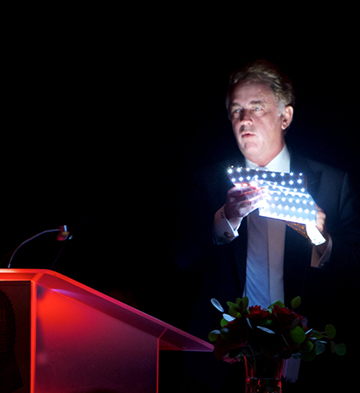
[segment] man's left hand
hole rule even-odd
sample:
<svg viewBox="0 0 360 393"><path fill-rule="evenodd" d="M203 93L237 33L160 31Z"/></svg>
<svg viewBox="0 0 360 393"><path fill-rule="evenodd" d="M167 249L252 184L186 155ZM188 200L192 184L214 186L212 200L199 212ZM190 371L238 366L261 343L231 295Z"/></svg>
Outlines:
<svg viewBox="0 0 360 393"><path fill-rule="evenodd" d="M318 252L322 255L325 251L327 247L327 244L329 239L329 235L327 231L326 224L326 215L323 210L323 209L316 205L317 211L317 221L316 226L326 240L326 242L318 246L317 247Z"/></svg>

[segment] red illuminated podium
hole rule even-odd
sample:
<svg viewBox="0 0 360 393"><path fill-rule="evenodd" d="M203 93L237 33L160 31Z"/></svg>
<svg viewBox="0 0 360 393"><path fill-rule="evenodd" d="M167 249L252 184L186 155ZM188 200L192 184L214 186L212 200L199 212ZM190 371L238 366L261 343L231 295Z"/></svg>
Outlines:
<svg viewBox="0 0 360 393"><path fill-rule="evenodd" d="M212 345L82 284L53 271L24 269L0 269L0 384L5 379L16 384L20 376L24 386L16 393L85 393L106 392L137 393L158 391L159 359L159 350L202 351L212 351Z"/></svg>

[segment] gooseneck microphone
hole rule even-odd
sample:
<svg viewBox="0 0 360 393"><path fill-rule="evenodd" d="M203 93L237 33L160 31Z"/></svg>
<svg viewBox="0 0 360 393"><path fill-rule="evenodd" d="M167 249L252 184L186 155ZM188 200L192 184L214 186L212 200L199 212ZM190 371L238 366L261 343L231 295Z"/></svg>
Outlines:
<svg viewBox="0 0 360 393"><path fill-rule="evenodd" d="M63 225L56 229L49 229L41 232L27 239L20 244L13 252L8 263L7 268L11 268L11 265L14 257L17 251L23 246L27 243L45 234L53 232L58 232L57 239L59 241L66 241L71 239L72 237L71 233L68 230L66 225Z"/></svg>

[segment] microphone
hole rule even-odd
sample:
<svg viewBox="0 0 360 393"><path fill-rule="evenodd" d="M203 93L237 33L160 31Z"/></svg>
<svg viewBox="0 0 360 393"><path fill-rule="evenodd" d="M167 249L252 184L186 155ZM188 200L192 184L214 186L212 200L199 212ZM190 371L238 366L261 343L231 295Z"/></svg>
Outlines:
<svg viewBox="0 0 360 393"><path fill-rule="evenodd" d="M22 246L31 241L45 234L54 232L58 232L57 236L57 240L60 241L64 241L72 239L72 235L71 234L68 230L66 225L63 225L56 229L51 229L45 230L27 239L20 244L13 252L8 263L7 268L11 268L11 265L14 257L16 253Z"/></svg>

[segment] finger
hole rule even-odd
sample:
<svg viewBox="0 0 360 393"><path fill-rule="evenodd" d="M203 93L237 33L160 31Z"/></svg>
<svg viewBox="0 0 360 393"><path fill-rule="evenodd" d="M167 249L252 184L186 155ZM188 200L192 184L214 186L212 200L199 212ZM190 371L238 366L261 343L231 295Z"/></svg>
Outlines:
<svg viewBox="0 0 360 393"><path fill-rule="evenodd" d="M239 206L239 211L241 216L245 216L257 209L263 206L265 200L263 195L258 195L257 197L250 199L252 200L243 201Z"/></svg>
<svg viewBox="0 0 360 393"><path fill-rule="evenodd" d="M252 202L253 201L255 202L259 200L267 200L268 198L268 192L263 189L258 189L253 191L241 194L237 199L240 203L243 199L243 201L248 201Z"/></svg>
<svg viewBox="0 0 360 393"><path fill-rule="evenodd" d="M228 190L228 194L239 194L239 195L243 193L250 192L256 189L256 188L246 184L237 183L234 187Z"/></svg>
<svg viewBox="0 0 360 393"><path fill-rule="evenodd" d="M321 212L324 213L324 211L321 207L316 204L315 203L317 211L317 212Z"/></svg>

